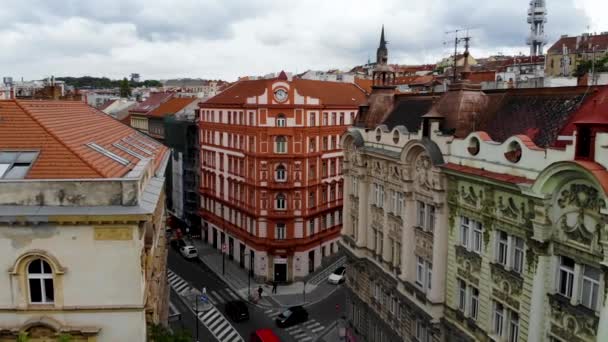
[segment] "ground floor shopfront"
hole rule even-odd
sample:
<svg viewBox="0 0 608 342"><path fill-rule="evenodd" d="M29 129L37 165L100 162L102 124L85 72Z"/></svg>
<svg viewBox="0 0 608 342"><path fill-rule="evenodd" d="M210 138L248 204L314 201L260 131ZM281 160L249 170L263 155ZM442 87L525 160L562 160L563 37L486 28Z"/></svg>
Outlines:
<svg viewBox="0 0 608 342"><path fill-rule="evenodd" d="M228 261L237 262L241 268L251 270L253 278L259 281L275 281L286 283L301 280L320 266L322 259L338 252L338 244L339 236L325 240L306 249L300 250L287 245L283 248L254 246L243 239L240 239L210 222L206 222L203 218L201 238L215 249L223 251Z"/></svg>

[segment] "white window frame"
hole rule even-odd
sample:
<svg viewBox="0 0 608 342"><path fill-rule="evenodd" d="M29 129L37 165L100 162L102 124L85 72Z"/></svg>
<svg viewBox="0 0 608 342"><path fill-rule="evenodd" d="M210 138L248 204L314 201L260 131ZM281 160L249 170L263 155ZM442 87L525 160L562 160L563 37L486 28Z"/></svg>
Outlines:
<svg viewBox="0 0 608 342"><path fill-rule="evenodd" d="M493 334L500 337L503 336L504 331L505 309L504 304L494 301L493 303L492 326L492 330Z"/></svg>
<svg viewBox="0 0 608 342"><path fill-rule="evenodd" d="M563 263L565 256L560 256L558 263L557 285L556 287L557 293L565 297L570 298L574 295L573 291L575 274L576 262L572 268L567 267ZM562 282L566 282L565 294L562 290ZM571 258L567 258L572 260L574 262Z"/></svg>
<svg viewBox="0 0 608 342"><path fill-rule="evenodd" d="M281 164L275 169L275 180L278 181L283 182L287 181L287 170L285 166Z"/></svg>
<svg viewBox="0 0 608 342"><path fill-rule="evenodd" d="M509 315L508 332L508 342L518 342L519 334L520 323L519 314L516 312L509 310L508 309Z"/></svg>
<svg viewBox="0 0 608 342"><path fill-rule="evenodd" d="M471 319L477 320L479 313L479 289L476 288L472 286L469 286L469 310L468 314ZM476 294L473 292L477 292Z"/></svg>
<svg viewBox="0 0 608 342"><path fill-rule="evenodd" d="M275 209L278 210L286 210L287 208L287 197L283 194L278 194L275 199Z"/></svg>
<svg viewBox="0 0 608 342"><path fill-rule="evenodd" d="M287 153L287 138L283 136L277 136L275 139L275 153L279 153L284 154L282 153Z"/></svg>
<svg viewBox="0 0 608 342"><path fill-rule="evenodd" d="M458 310L464 313L466 313L467 293L467 285L465 281L461 279L457 279L458 287Z"/></svg>
<svg viewBox="0 0 608 342"><path fill-rule="evenodd" d="M465 216L461 216L459 234L459 244L464 247L468 250L480 255L481 255L483 247L483 242L482 238L483 232L483 225L479 222L471 219Z"/></svg>
<svg viewBox="0 0 608 342"><path fill-rule="evenodd" d="M495 259L496 263L501 264L506 267L508 266L509 235L505 232L497 229L496 234L496 255Z"/></svg>
<svg viewBox="0 0 608 342"><path fill-rule="evenodd" d="M275 238L278 240L282 240L286 239L286 225L283 223L277 223L276 226L276 234Z"/></svg>
<svg viewBox="0 0 608 342"><path fill-rule="evenodd" d="M28 281L27 283L29 296L28 297L30 304L54 304L54 298L52 299L47 298L46 287L45 280L51 279L52 288L53 298L55 294L55 285L53 271L52 267L50 263L43 259L34 259L28 264L27 269L27 277ZM32 301L32 289L31 287L32 279L39 288L41 295L41 301ZM35 262L39 262L41 268L40 273L29 273L29 267ZM44 270L44 264L48 265L51 273L46 273Z"/></svg>
<svg viewBox="0 0 608 342"><path fill-rule="evenodd" d="M582 305L593 310L597 310L598 305L598 301L601 295L600 290L602 277L599 269L584 264L581 268L581 276L580 297L580 301ZM586 274L589 269L597 271L598 278L594 279ZM586 287L591 288L590 292L585 295L585 291Z"/></svg>
<svg viewBox="0 0 608 342"><path fill-rule="evenodd" d="M279 127L286 127L286 118L283 114L279 114L277 117L276 122L276 126Z"/></svg>
<svg viewBox="0 0 608 342"><path fill-rule="evenodd" d="M400 217L403 213L404 201L404 195L402 192L398 192L397 205L396 212L395 210L395 215Z"/></svg>
<svg viewBox="0 0 608 342"><path fill-rule="evenodd" d="M512 270L518 273L523 273L523 265L525 254L525 240L519 237L513 236L512 239ZM521 242L521 246L518 245L518 242Z"/></svg>
<svg viewBox="0 0 608 342"><path fill-rule="evenodd" d="M425 225L426 214L426 203L421 201L417 201L417 226L424 229Z"/></svg>

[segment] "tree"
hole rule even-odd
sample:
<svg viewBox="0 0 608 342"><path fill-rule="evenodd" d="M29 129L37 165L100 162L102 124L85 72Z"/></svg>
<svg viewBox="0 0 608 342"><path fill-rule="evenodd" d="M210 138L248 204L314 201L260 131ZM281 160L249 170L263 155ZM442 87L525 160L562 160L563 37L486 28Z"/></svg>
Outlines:
<svg viewBox="0 0 608 342"><path fill-rule="evenodd" d="M153 325L149 327L150 341L157 342L190 342L191 340L190 334L185 331L180 331L172 333L165 327L161 325Z"/></svg>
<svg viewBox="0 0 608 342"><path fill-rule="evenodd" d="M128 79L124 77L120 84L120 96L124 98L127 98L131 96L131 90Z"/></svg>

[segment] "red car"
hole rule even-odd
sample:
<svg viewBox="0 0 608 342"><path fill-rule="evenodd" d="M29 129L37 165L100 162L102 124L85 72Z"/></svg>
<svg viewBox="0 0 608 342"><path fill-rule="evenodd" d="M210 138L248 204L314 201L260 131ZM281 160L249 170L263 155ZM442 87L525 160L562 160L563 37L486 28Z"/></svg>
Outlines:
<svg viewBox="0 0 608 342"><path fill-rule="evenodd" d="M250 341L251 342L280 342L280 339L275 335L271 329L259 329L252 333L251 332Z"/></svg>

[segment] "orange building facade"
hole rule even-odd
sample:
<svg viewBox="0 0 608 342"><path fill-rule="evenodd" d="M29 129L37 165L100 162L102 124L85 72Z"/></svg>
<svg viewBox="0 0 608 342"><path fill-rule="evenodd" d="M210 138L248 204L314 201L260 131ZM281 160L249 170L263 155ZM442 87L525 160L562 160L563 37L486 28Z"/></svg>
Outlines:
<svg viewBox="0 0 608 342"><path fill-rule="evenodd" d="M366 99L363 91L353 84L304 80L290 80L282 73L277 79L239 81L219 95L199 104L199 116L201 151L201 176L200 180L202 237L217 249L224 249L227 259L237 261L242 268L250 269L257 280L289 282L303 278L320 265L322 258L337 253L342 220L342 152L339 138L354 121L359 107Z"/></svg>

